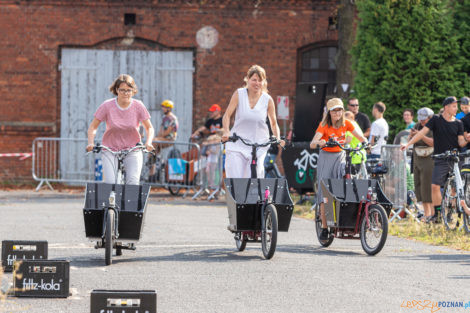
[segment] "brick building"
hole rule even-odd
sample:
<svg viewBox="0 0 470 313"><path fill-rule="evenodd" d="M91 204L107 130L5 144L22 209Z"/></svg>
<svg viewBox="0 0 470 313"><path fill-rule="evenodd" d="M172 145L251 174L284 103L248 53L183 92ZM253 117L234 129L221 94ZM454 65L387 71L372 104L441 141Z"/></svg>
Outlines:
<svg viewBox="0 0 470 313"><path fill-rule="evenodd" d="M86 94L97 88L105 93L115 74L111 69L106 81L94 80L107 70L98 67L100 58L110 52L120 65L119 69L129 69L129 62L133 64L128 73L135 77L151 68L138 63L155 52L183 53L190 62L182 67L191 74L185 76L185 83L177 86L155 87L160 80L167 81L164 71L174 69L162 63L158 69L162 73L155 85L144 86L149 80L141 78L141 91L138 95L155 114L154 127L158 127L158 102L170 96L164 93L170 88L175 97L181 93L189 93L185 99L180 101L179 114L189 114L182 126L185 136L204 122L209 105L219 103L225 107L235 89L242 86L245 73L252 64L259 64L267 70L270 93L275 100L277 96L289 96L291 116L295 105L296 85L302 81L334 81L334 66L330 64L336 50L337 32L332 22L336 13L337 1L306 0L119 0L73 0L44 0L16 1L5 0L0 3L0 24L3 34L0 49L0 87L2 91L0 123L0 153L17 152L30 152L33 139L37 137L52 137L83 136L94 111L103 100L112 96L108 93L94 98ZM31 180L31 158L23 160L0 157L0 180ZM79 121L66 121L66 117L82 114L73 110L91 102L85 111L87 115ZM82 62L80 54L86 59L94 55L93 67Z"/></svg>

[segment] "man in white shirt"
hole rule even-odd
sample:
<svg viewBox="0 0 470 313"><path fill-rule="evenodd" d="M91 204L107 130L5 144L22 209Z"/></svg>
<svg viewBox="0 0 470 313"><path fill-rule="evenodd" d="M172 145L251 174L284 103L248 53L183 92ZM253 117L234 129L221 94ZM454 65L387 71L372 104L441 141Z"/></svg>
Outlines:
<svg viewBox="0 0 470 313"><path fill-rule="evenodd" d="M383 117L386 108L385 104L381 102L378 102L374 104L372 111L372 115L374 116L375 120L371 125L371 129L369 141L374 146L371 150L371 154L367 157L370 159L375 159L380 158L381 151L381 147L385 144L389 133L389 128L388 124Z"/></svg>

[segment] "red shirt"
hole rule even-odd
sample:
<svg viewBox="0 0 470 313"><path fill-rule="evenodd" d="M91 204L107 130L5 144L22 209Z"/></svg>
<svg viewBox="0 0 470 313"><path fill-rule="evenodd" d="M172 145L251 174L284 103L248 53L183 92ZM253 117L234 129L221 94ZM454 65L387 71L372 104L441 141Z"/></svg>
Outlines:
<svg viewBox="0 0 470 313"><path fill-rule="evenodd" d="M347 131L351 131L351 133L355 129L353 125L349 120L345 120L345 124L338 128L327 126L329 125L322 126L321 122L316 131L317 133L321 133L322 135L321 139L324 139L326 142L331 136L336 141L340 143L344 143L345 141ZM323 147L322 150L329 152L340 152L341 148L336 146L334 147Z"/></svg>

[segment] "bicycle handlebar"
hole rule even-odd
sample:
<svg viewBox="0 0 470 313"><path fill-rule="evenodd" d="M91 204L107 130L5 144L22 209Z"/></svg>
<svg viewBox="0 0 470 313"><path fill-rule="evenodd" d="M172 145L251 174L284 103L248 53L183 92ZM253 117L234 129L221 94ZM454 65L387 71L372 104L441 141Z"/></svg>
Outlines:
<svg viewBox="0 0 470 313"><path fill-rule="evenodd" d="M149 151L145 148L147 147L141 143L139 143L135 146L129 149L126 149L118 151L114 151L110 148L99 143L97 143L89 153L100 153L102 149L106 150L114 155L124 155L124 156L130 153L135 150L140 149L144 151L146 153L150 153L154 155L155 155L155 151Z"/></svg>
<svg viewBox="0 0 470 313"><path fill-rule="evenodd" d="M443 153L431 155L432 158L435 159L440 159L459 158L469 157L470 155L470 150L468 150L464 152L460 152L456 149L451 149L453 150L448 150Z"/></svg>
<svg viewBox="0 0 470 313"><path fill-rule="evenodd" d="M233 142L237 142L235 141L239 140L244 144L248 146L255 147L264 147L268 146L272 144L276 144L280 145L280 143L281 141L276 139L275 137L271 137L268 141L268 142L260 144L256 143L250 143L246 141L247 140L239 136L235 133L233 133L233 135L228 138L228 141ZM284 150L285 148L281 146Z"/></svg>
<svg viewBox="0 0 470 313"><path fill-rule="evenodd" d="M325 147L338 147L342 150L348 152L357 152L363 149L372 148L374 147L369 144L370 143L367 143L363 145L362 144L356 147L357 148L346 147L346 145L344 144L342 144L335 140L331 138L326 142Z"/></svg>

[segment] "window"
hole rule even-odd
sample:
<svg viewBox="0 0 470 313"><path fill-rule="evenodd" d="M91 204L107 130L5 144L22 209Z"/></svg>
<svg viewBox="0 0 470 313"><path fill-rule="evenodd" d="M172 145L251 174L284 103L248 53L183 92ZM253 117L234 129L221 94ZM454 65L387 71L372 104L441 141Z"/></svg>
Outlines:
<svg viewBox="0 0 470 313"><path fill-rule="evenodd" d="M316 47L304 50L300 52L301 54L300 74L299 81L301 83L305 82L312 83L328 83L328 91L333 91L336 84L336 65L335 60L337 49L335 46L324 46L320 47Z"/></svg>

